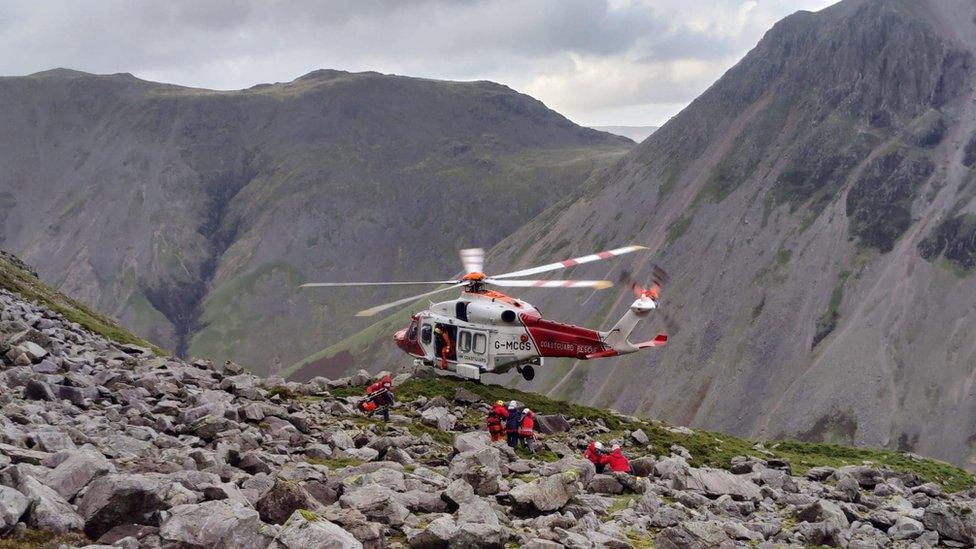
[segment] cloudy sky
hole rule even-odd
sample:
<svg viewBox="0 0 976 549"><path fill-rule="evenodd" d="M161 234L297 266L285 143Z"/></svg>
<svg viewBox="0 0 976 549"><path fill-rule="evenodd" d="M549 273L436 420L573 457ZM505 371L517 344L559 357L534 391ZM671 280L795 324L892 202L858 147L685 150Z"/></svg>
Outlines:
<svg viewBox="0 0 976 549"><path fill-rule="evenodd" d="M489 79L534 96L579 123L589 125L660 125L687 104L747 52L774 22L799 9L818 11L835 0L371 0L330 1L298 0L67 0L43 2L0 0L0 75L22 75L59 66L99 73L129 72L146 79L217 89L240 89L264 82L288 81L319 67L462 80Z"/></svg>

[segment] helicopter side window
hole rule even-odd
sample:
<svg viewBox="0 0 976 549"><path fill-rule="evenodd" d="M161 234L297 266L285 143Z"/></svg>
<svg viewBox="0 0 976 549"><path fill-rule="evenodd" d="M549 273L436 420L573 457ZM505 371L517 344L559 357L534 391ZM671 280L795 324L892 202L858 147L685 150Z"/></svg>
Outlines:
<svg viewBox="0 0 976 549"><path fill-rule="evenodd" d="M425 344L430 344L432 339L432 327L428 324L424 324L421 329L421 341Z"/></svg>
<svg viewBox="0 0 976 549"><path fill-rule="evenodd" d="M474 353L479 354L484 354L486 350L487 346L487 338L485 334L474 334L473 349Z"/></svg>
<svg viewBox="0 0 976 549"><path fill-rule="evenodd" d="M458 347L461 352L469 352L471 349L471 332L462 331L459 335L459 340Z"/></svg>
<svg viewBox="0 0 976 549"><path fill-rule="evenodd" d="M464 322L468 321L467 309L468 303L459 300L456 304L456 318Z"/></svg>

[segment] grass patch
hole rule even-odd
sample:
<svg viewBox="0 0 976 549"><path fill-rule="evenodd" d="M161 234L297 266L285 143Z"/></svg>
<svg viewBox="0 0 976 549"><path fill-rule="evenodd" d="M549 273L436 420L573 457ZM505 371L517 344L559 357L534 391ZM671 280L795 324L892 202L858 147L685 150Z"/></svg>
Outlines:
<svg viewBox="0 0 976 549"><path fill-rule="evenodd" d="M449 446L453 446L454 439L454 435L449 432L421 423L418 420L413 422L408 426L408 430L415 436L422 436L425 434L429 434L433 440L437 443Z"/></svg>
<svg viewBox="0 0 976 549"><path fill-rule="evenodd" d="M817 328L811 347L815 347L835 329L840 318L840 314L839 310L843 297L843 286L851 272L845 270L839 274L829 302L827 310L823 313L818 321Z"/></svg>
<svg viewBox="0 0 976 549"><path fill-rule="evenodd" d="M158 355L167 355L162 349L143 339L136 336L114 321L96 312L87 306L53 289L40 280L27 266L9 254L0 254L0 287L18 295L27 300L57 312L70 321L78 324L87 330L121 344L132 344L148 348Z"/></svg>
<svg viewBox="0 0 976 549"><path fill-rule="evenodd" d="M614 502L606 511L604 515L608 517L619 511L626 509L632 504L630 503L640 500L643 496L643 494L626 494L619 496L613 496Z"/></svg>
<svg viewBox="0 0 976 549"><path fill-rule="evenodd" d="M78 547L90 544L91 542L85 535L79 532L72 532L60 534L55 534L50 532L28 529L25 533L22 539L18 540L10 538L4 539L0 539L0 549L56 549L62 546L67 546Z"/></svg>
<svg viewBox="0 0 976 549"><path fill-rule="evenodd" d="M668 245L673 244L684 235L691 224L693 220L693 217L683 215L668 226L666 234L666 241Z"/></svg>

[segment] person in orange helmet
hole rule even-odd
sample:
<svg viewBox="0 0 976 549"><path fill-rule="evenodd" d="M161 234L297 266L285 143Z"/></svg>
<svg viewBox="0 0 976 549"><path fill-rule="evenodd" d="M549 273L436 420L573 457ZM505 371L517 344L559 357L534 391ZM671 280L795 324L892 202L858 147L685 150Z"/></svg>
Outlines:
<svg viewBox="0 0 976 549"><path fill-rule="evenodd" d="M492 442L504 440L505 436L505 422L509 415L508 411L505 406L505 404L502 400L498 400L494 404L488 414L486 422Z"/></svg>

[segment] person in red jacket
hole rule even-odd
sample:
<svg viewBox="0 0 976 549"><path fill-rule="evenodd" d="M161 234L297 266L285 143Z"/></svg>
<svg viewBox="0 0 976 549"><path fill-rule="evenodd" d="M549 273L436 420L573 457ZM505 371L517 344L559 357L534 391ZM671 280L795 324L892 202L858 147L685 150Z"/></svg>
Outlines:
<svg viewBox="0 0 976 549"><path fill-rule="evenodd" d="M535 440L534 426L535 414L531 409L525 408L523 411L523 416L520 423L518 433L520 442L524 447L529 448L529 440Z"/></svg>
<svg viewBox="0 0 976 549"><path fill-rule="evenodd" d="M598 474L603 472L607 464L607 460L608 456L604 450L604 447L602 443L598 441L591 441L584 453L584 457L593 463Z"/></svg>
<svg viewBox="0 0 976 549"><path fill-rule="evenodd" d="M486 421L492 442L504 440L505 436L505 420L510 416L502 400L497 400L494 404L488 414Z"/></svg>
<svg viewBox="0 0 976 549"><path fill-rule="evenodd" d="M607 463L613 472L630 473L631 470L628 458L622 453L619 445L615 444L607 457Z"/></svg>
<svg viewBox="0 0 976 549"><path fill-rule="evenodd" d="M372 402L375 406L367 413L370 415L378 409L382 415L385 422L389 422L389 409L394 403L392 380L391 375L385 375L383 378L368 386L366 390L367 398L364 402L364 411L366 410L365 404Z"/></svg>

